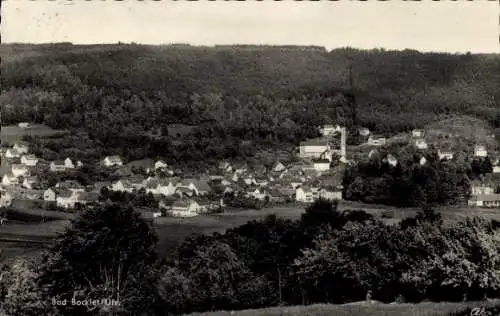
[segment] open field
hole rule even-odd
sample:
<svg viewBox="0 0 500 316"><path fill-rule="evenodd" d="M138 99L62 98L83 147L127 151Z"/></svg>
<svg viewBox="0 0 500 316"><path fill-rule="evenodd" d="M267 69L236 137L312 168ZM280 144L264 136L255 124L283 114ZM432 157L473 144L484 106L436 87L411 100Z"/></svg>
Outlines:
<svg viewBox="0 0 500 316"><path fill-rule="evenodd" d="M2 126L0 133L0 137L2 145L7 144L13 145L12 144L17 141L21 141L23 136L28 135L33 136L44 137L48 137L63 134L67 132L63 130L56 130L44 125L38 124L34 124L27 128L21 128L15 125L9 126Z"/></svg>
<svg viewBox="0 0 500 316"><path fill-rule="evenodd" d="M253 220L262 220L266 215L274 214L278 217L295 220L303 214L306 206L296 205L291 205L284 207L265 208L261 210L230 210L224 213L188 218L173 218L169 217L155 218L153 221L159 240L157 248L160 256L169 256L174 249L187 237L193 234L211 234L215 232L223 233L228 229L236 227ZM17 234L21 236L43 237L44 236L55 237L57 233L61 233L75 214L52 211L34 210L19 210L29 216L30 221L12 221L0 228L0 238L3 234ZM396 223L404 218L417 215L418 208L400 208L381 205L374 205L348 201L342 201L339 205L339 211L351 209L363 210L371 214L380 215L384 214L389 217L384 220L388 223ZM476 216L500 220L500 210L472 208L466 206L460 207L441 207L436 209L448 220L457 220L469 216ZM43 222L41 218L45 216L53 219Z"/></svg>
<svg viewBox="0 0 500 316"><path fill-rule="evenodd" d="M297 306L268 308L255 310L233 311L223 311L188 314L191 316L226 316L230 315L237 316L279 316L283 315L294 316L304 315L313 316L325 316L329 315L342 316L439 316L444 316L456 312L460 312L469 308L484 306L493 306L499 302L490 302L486 303L482 302L452 303L434 303L430 302L415 304L372 304L362 302L339 305L327 304L318 304L307 306Z"/></svg>

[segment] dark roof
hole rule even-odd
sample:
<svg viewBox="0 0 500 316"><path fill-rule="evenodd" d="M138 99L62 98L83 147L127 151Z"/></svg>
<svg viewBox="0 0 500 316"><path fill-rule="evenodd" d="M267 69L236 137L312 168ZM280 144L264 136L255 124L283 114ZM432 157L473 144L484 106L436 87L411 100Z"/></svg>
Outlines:
<svg viewBox="0 0 500 316"><path fill-rule="evenodd" d="M57 197L68 198L72 196L73 194L73 192L69 190L64 190L60 191L57 195Z"/></svg>

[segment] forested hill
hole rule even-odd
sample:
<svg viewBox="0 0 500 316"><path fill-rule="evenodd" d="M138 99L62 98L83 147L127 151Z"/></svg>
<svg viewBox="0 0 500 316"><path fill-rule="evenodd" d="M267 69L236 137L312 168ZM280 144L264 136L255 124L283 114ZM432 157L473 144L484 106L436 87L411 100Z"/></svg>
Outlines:
<svg viewBox="0 0 500 316"><path fill-rule="evenodd" d="M423 125L436 119L437 115L445 113L473 115L487 120L495 127L499 127L500 109L500 55L463 55L375 50L365 51L347 48L328 51L320 47L268 46L234 46L198 47L186 45L152 46L125 44L83 46L67 44L41 45L12 44L0 46L2 79L2 94L0 102L4 124L22 121L34 121L60 128L73 128L84 126L91 130L128 126L132 129L148 130L172 122L195 124L208 120L219 123L223 135L248 135L256 139L263 138L272 143L280 134L294 135L284 141L295 141L310 135L313 131L301 132L301 127L333 121L349 125L348 105L344 97L349 88L348 65L351 65L359 123L380 132L400 131ZM289 129L281 134L278 130L285 121Z"/></svg>

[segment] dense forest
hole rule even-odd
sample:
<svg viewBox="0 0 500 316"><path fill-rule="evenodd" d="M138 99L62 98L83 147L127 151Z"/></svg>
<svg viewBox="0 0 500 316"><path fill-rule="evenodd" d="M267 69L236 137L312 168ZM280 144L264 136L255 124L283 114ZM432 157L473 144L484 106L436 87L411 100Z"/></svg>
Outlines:
<svg viewBox="0 0 500 316"><path fill-rule="evenodd" d="M369 291L374 300L385 302L458 301L498 297L500 289L499 223L476 218L445 222L431 209L425 209L413 217L391 225L362 211L337 211L337 205L326 201L319 201L309 207L299 220L292 221L270 216L260 221L253 221L220 234L188 238L169 259L159 261L154 250L157 239L151 226L133 209L112 204L84 211L72 224L47 253L34 259L18 258L0 268L0 309L11 315L169 315L212 310L229 310L281 305L300 305L323 302L340 303L364 300ZM119 306L102 303L91 306L71 304L72 300L80 301L87 298L102 298L121 301ZM53 300L60 302L67 300L67 305L55 304Z"/></svg>
<svg viewBox="0 0 500 316"><path fill-rule="evenodd" d="M0 47L2 57L1 96L2 124L11 124L23 121L42 123L54 128L72 130L70 135L52 140L47 149L41 145L40 154L50 157L77 153L83 160L92 161L105 154L118 154L130 160L146 157L164 157L168 162L195 168L204 167L221 158L249 158L261 149L294 147L300 140L317 135L315 126L326 122L344 124L354 131L356 126L365 126L378 133L391 133L424 126L442 114L466 114L485 119L495 128L500 127L500 57L496 55L458 55L410 51L360 50L345 48L328 51L319 47L239 46L194 47L187 45L153 46L120 44L81 46L68 44L36 45L11 44ZM349 66L351 70L353 86L349 82ZM171 124L184 124L174 129Z"/></svg>

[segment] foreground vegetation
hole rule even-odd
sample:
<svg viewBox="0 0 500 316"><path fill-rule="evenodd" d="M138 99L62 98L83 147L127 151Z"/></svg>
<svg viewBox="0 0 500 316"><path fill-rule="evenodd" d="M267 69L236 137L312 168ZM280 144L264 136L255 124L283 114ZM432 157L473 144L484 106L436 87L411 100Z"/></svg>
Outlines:
<svg viewBox="0 0 500 316"><path fill-rule="evenodd" d="M387 225L371 215L361 211L337 211L337 205L324 201L319 201L307 209L298 221L269 216L261 221L252 221L221 234L189 237L177 250L170 260L158 259L155 251L157 238L152 229L135 210L114 204L87 210L75 219L53 248L44 255L33 259L18 258L3 267L0 288L2 306L8 315L30 315L36 313L46 315L92 315L114 313L120 315L159 315L209 311L260 308L282 305L307 305L317 303L342 303L365 301L367 292L371 292L371 298L384 303L397 302L417 303L423 300L446 301L480 300L500 296L500 239L497 231L498 223L476 218L447 223L431 210L426 210L395 225ZM120 301L121 305L100 304L96 306L52 305L52 299L63 300L103 297ZM345 307L345 311L363 310L363 303ZM404 307L390 305L385 313ZM384 310L383 304L371 310Z"/></svg>
<svg viewBox="0 0 500 316"><path fill-rule="evenodd" d="M232 312L223 311L202 313L194 313L189 316L225 316L229 315L240 316L281 316L285 315L290 316L297 316L301 315L314 316L327 316L331 315L346 316L470 316L470 312L473 308L484 307L486 311L490 312L489 316L494 316L498 315L493 307L499 304L490 302L450 303L430 303L432 302L413 304L400 304L392 305L376 303L374 304L368 304L361 302L358 304L347 304L343 305L323 304L317 304L306 306L294 306L267 308L256 310L248 310Z"/></svg>

